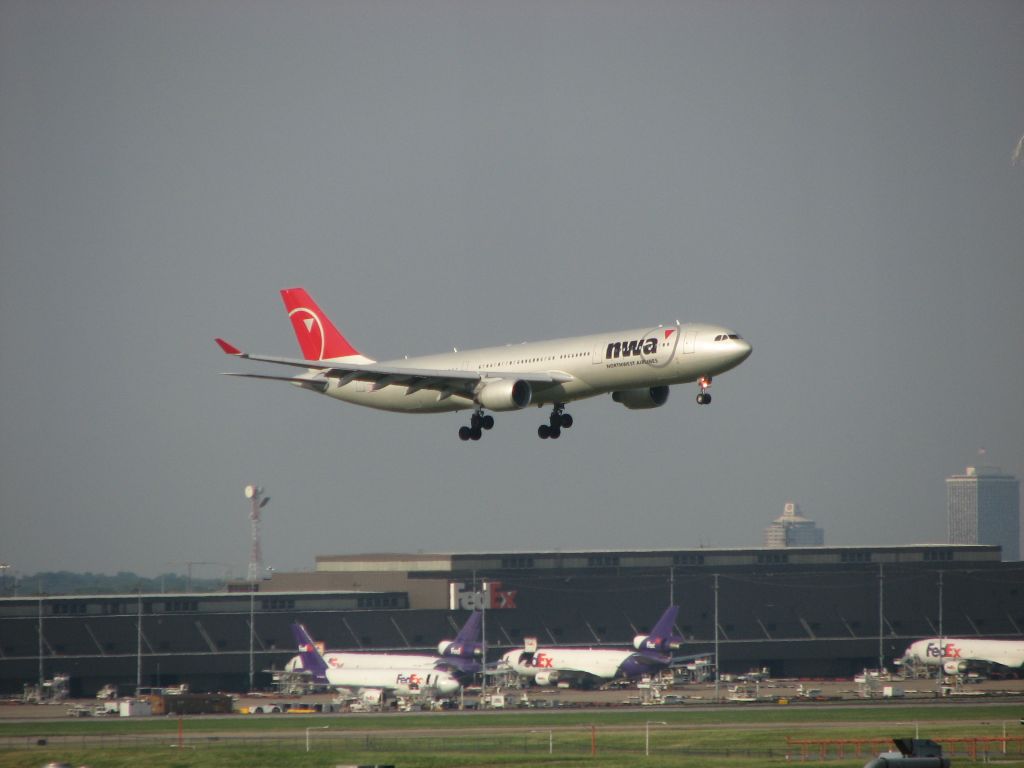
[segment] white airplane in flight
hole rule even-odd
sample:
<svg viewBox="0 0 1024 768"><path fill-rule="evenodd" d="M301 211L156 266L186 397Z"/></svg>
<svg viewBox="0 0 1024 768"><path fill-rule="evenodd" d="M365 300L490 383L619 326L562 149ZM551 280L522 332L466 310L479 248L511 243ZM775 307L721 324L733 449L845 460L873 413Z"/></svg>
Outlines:
<svg viewBox="0 0 1024 768"><path fill-rule="evenodd" d="M912 643L906 650L902 658L896 661L901 664L915 663L927 666L942 666L946 674L955 674L967 671L972 664L993 664L1015 669L1024 668L1024 641L969 638L928 638Z"/></svg>
<svg viewBox="0 0 1024 768"><path fill-rule="evenodd" d="M668 666L673 660L673 650L678 649L684 639L674 633L674 624L678 611L678 606L670 606L662 615L649 634L635 636L632 649L550 648L540 650L530 647L508 651L502 658L500 668L510 669L521 677L529 679L539 685L554 685L561 681L574 681L583 685L598 684L617 678L631 678L658 671Z"/></svg>
<svg viewBox="0 0 1024 768"><path fill-rule="evenodd" d="M456 693L461 687L459 681L446 671L415 666L379 668L330 668L303 625L292 625L303 668L311 673L316 681L325 682L332 687L349 691L356 695L367 697L382 694L406 697L447 697Z"/></svg>
<svg viewBox="0 0 1024 768"><path fill-rule="evenodd" d="M347 402L388 411L426 413L473 410L470 426L459 428L461 440L477 440L494 425L494 418L486 410L497 412L552 406L548 422L537 429L540 438L558 438L574 421L564 410L566 403L606 393L629 409L656 408L667 402L670 385L695 381L698 385L697 403L705 405L712 401L708 389L713 377L736 367L751 354L752 346L733 331L720 326L701 324L671 325L471 350L382 362L361 355L343 336L302 287L280 291L305 359L247 354L222 339L215 339L225 353L244 359L306 369L295 377L231 372L225 375L284 381Z"/></svg>

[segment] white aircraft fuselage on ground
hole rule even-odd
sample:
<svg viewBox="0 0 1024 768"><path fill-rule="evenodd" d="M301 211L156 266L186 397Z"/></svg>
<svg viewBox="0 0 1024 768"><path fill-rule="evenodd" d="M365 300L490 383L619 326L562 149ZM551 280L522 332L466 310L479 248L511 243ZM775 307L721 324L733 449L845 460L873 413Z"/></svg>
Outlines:
<svg viewBox="0 0 1024 768"><path fill-rule="evenodd" d="M682 642L683 638L675 634L674 625L679 610L677 606L669 606L647 635L639 635L634 638L633 649L554 648L535 649L532 644L504 653L502 664L520 676L541 685L551 685L563 681L575 681L585 684L602 682L618 678L631 678L653 673L666 667L673 661L673 652Z"/></svg>
<svg viewBox="0 0 1024 768"><path fill-rule="evenodd" d="M446 672L421 668L355 669L351 668L339 669L328 668L325 673L328 684L335 688L348 690L356 694L361 694L368 691L383 691L394 696L411 697L446 697L457 693L461 686L457 680Z"/></svg>
<svg viewBox="0 0 1024 768"><path fill-rule="evenodd" d="M311 674L314 681L324 682L333 687L346 690L359 695L376 691L394 696L413 697L447 697L457 692L462 686L455 677L446 671L418 666L414 663L396 667L341 667L333 668L328 665L304 626L295 624L291 627L299 649L299 666Z"/></svg>
<svg viewBox="0 0 1024 768"><path fill-rule="evenodd" d="M549 423L537 431L542 438L557 438L562 428L572 427L572 418L563 412L566 403L611 392L614 400L631 409L655 408L666 402L671 384L698 382L697 403L708 404L711 399L707 391L713 378L739 365L752 353L751 345L728 327L705 324L672 324L535 342L530 342L379 362L363 356L346 340L303 288L283 289L282 295L305 359L246 354L224 340L216 340L224 351L239 358L307 369L295 377L237 373L227 375L286 381L348 403L394 412L431 413L474 409L472 425L459 431L462 439L479 439L481 430L491 429L494 420L485 411L513 411L532 406L552 406Z"/></svg>
<svg viewBox="0 0 1024 768"><path fill-rule="evenodd" d="M436 654L352 652L346 651L319 651L319 660L304 653L295 656L286 663L285 670L290 672L307 671L303 660L311 660L317 669L326 664L326 669L343 670L365 669L414 670L447 672L457 678L470 677L480 669L481 641L480 637L482 617L480 611L474 611L453 639L440 641ZM300 625L293 625L292 630L299 646L304 648L308 639L308 631Z"/></svg>
<svg viewBox="0 0 1024 768"><path fill-rule="evenodd" d="M912 662L929 666L944 666L949 671L955 671L963 664L974 662L996 664L1010 668L1021 668L1024 664L1024 641L968 638L950 638L929 638L914 642L906 650L900 661L904 663Z"/></svg>
<svg viewBox="0 0 1024 768"><path fill-rule="evenodd" d="M518 649L505 653L501 660L518 675L541 685L551 685L563 680L592 678L603 681L626 675L622 672L624 664L638 654L631 650L587 649L578 648L556 649L548 648L529 655Z"/></svg>

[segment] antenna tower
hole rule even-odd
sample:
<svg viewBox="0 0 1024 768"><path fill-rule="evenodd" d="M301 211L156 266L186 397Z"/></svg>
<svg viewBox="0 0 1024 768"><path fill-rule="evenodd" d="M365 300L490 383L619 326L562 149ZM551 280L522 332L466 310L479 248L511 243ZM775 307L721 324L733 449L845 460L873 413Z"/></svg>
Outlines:
<svg viewBox="0 0 1024 768"><path fill-rule="evenodd" d="M251 582L259 582L263 570L260 534L260 510L268 504L270 498L264 495L264 488L250 484L244 488L245 497L250 500L250 519L251 541L247 580Z"/></svg>

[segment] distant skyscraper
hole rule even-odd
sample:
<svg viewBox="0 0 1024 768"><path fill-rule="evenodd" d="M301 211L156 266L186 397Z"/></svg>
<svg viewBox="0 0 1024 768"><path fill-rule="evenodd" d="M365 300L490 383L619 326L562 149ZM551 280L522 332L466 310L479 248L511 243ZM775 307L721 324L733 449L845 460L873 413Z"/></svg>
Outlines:
<svg viewBox="0 0 1024 768"><path fill-rule="evenodd" d="M763 531L763 546L770 548L777 548L807 546L821 546L824 542L824 532L813 521L801 516L799 506L792 502L787 502L784 506L784 513Z"/></svg>
<svg viewBox="0 0 1024 768"><path fill-rule="evenodd" d="M948 541L952 544L977 544L1002 545L1003 560L1015 561L1020 559L1020 509L1019 480L997 467L966 467L965 474L946 477L948 525Z"/></svg>

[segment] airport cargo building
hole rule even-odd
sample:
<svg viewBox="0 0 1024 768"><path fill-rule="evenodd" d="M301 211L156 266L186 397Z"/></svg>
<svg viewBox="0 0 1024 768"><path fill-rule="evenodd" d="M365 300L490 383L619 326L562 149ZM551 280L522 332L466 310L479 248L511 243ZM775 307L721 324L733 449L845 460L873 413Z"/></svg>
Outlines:
<svg viewBox="0 0 1024 768"><path fill-rule="evenodd" d="M131 688L188 683L195 692L269 687L272 669L280 669L295 653L289 625L298 620L330 648L424 651L453 636L472 608L485 604L487 643L494 656L535 636L541 645L630 646L635 635L645 633L671 601L681 606L676 628L687 641L680 654L719 653L720 671L737 673L767 667L775 677L849 677L864 669L890 665L912 641L936 635L1018 638L1024 636L1024 562L1002 562L999 545L915 545L911 546L577 551L451 554L395 554L319 556L313 572L279 573L259 583L238 582L217 593L0 597L0 693L21 693L22 687L62 673L70 677L73 694L90 695L109 682Z"/></svg>

